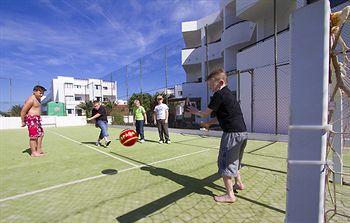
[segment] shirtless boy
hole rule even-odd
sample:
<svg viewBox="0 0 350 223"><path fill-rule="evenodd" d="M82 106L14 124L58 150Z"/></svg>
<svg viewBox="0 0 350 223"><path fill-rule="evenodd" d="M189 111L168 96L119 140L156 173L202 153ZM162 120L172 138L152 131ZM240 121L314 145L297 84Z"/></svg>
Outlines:
<svg viewBox="0 0 350 223"><path fill-rule="evenodd" d="M22 127L27 125L29 134L29 140L31 152L31 157L39 157L44 155L42 149L42 143L44 132L41 123L41 98L46 90L43 86L38 85L33 88L33 95L27 98L23 107L21 111L21 115Z"/></svg>

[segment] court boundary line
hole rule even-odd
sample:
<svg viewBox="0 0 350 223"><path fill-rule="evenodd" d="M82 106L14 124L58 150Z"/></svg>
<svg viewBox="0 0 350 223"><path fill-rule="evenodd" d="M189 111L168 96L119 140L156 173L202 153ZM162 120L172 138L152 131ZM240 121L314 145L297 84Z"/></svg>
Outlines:
<svg viewBox="0 0 350 223"><path fill-rule="evenodd" d="M88 145L82 143L78 141L63 135L54 131L46 130L49 132L59 136L68 140L74 142L78 144L89 148L95 151L103 154L110 157L118 160L128 164L132 166L136 167L139 166L126 160L120 158L116 156L114 156L106 152L100 150Z"/></svg>
<svg viewBox="0 0 350 223"><path fill-rule="evenodd" d="M20 198L28 196L37 194L43 192L49 191L67 186L73 185L92 180L100 178L110 175L106 174L101 174L99 175L98 175L73 181L60 184L41 189L12 196L0 199L0 203L2 203L11 200L16 200ZM205 149L203 150L202 150L186 154L157 161L147 164L142 165L138 165L124 169L118 171L118 173L125 172L143 167L152 165L169 161L197 154L202 153L208 151L210 151L210 149Z"/></svg>

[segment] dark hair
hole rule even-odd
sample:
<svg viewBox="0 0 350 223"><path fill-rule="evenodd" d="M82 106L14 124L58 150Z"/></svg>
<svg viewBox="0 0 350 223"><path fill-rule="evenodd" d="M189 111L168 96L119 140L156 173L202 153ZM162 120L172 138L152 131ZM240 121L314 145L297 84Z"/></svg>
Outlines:
<svg viewBox="0 0 350 223"><path fill-rule="evenodd" d="M39 91L43 92L47 91L46 88L42 87L44 86L36 85L33 89L33 91Z"/></svg>
<svg viewBox="0 0 350 223"><path fill-rule="evenodd" d="M222 79L226 82L224 83L227 83L227 75L225 71L223 71L225 70L221 68L216 70L215 70L209 74L209 75L206 79L207 81L211 79L213 79L217 81L220 81L218 80Z"/></svg>
<svg viewBox="0 0 350 223"><path fill-rule="evenodd" d="M94 104L100 103L100 101L98 100L94 100L93 103Z"/></svg>

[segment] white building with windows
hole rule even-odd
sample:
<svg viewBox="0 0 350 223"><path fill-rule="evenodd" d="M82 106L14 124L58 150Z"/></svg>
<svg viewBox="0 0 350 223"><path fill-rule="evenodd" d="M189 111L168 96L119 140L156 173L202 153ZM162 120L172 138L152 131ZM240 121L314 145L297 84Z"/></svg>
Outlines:
<svg viewBox="0 0 350 223"><path fill-rule="evenodd" d="M104 102L109 101L115 103L117 96L117 87L116 82L105 81L98 79L79 79L72 77L59 76L52 80L51 92L48 95L43 101L43 105L44 105L51 101L60 102L65 103L67 115L78 116L83 115L84 111L77 107L81 102L97 100ZM45 111L45 105L43 110Z"/></svg>
<svg viewBox="0 0 350 223"><path fill-rule="evenodd" d="M276 0L276 16L274 16L274 0L221 0L219 11L196 21L182 22L182 31L185 47L182 51L182 65L186 73L186 81L183 85L183 97L188 97L203 109L207 107L211 94L205 79L206 75L218 68L224 68L229 75L229 87L236 95L240 102L245 121L250 132L287 134L289 121L290 44L289 17L294 10L316 1L314 0ZM340 0L334 6L341 4L342 8L350 2ZM277 33L275 45L275 28ZM202 119L196 118L196 122ZM275 91L278 95L276 100ZM275 54L277 59L275 65Z"/></svg>

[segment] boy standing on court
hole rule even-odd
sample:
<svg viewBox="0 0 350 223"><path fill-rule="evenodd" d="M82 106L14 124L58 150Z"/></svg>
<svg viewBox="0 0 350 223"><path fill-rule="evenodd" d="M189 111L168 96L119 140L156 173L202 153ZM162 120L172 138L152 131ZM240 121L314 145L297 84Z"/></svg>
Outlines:
<svg viewBox="0 0 350 223"><path fill-rule="evenodd" d="M216 118L202 124L203 127L209 130L210 125L219 124L223 131L220 144L220 148L218 156L218 172L223 178L226 190L226 194L219 196L214 196L214 200L217 202L224 202L233 203L236 199L233 190L243 190L244 188L239 171L243 154L243 152L247 142L247 136L246 127L241 110L240 106L233 94L227 86L227 75L223 69L219 69L212 72L207 79L210 88L214 93L214 94L208 106L203 112L194 107L188 107L188 111L196 115L203 117L208 117L213 111L216 115ZM233 186L232 177L236 180Z"/></svg>
<svg viewBox="0 0 350 223"><path fill-rule="evenodd" d="M140 101L136 99L134 102L135 107L133 109L134 123L136 127L136 131L140 138L140 143L144 143L145 142L144 137L144 124L147 124L147 115L145 110L143 106L141 106Z"/></svg>
<svg viewBox="0 0 350 223"><path fill-rule="evenodd" d="M169 109L167 105L163 103L163 97L160 95L158 95L157 98L158 105L154 107L154 112L153 116L154 124L157 125L159 134L159 138L160 138L159 142L160 144L164 143L164 136L165 138L165 143L169 144L171 143L170 140L168 130L168 125Z"/></svg>
<svg viewBox="0 0 350 223"><path fill-rule="evenodd" d="M21 114L21 122L22 122L21 126L23 127L27 125L30 139L29 141L31 152L31 157L38 157L44 155L42 149L42 143L44 132L41 123L41 98L46 90L43 86L38 85L33 88L33 95L29 96L25 102L24 106L22 107Z"/></svg>
<svg viewBox="0 0 350 223"><path fill-rule="evenodd" d="M107 113L105 108L101 105L99 101L95 100L93 103L92 117L91 118L87 118L88 121L95 119L96 123L96 126L101 130L98 138L96 144L96 146L100 146L101 145L100 141L103 139L105 139L105 144L106 148L111 142L108 137L109 136L108 132L108 128Z"/></svg>

